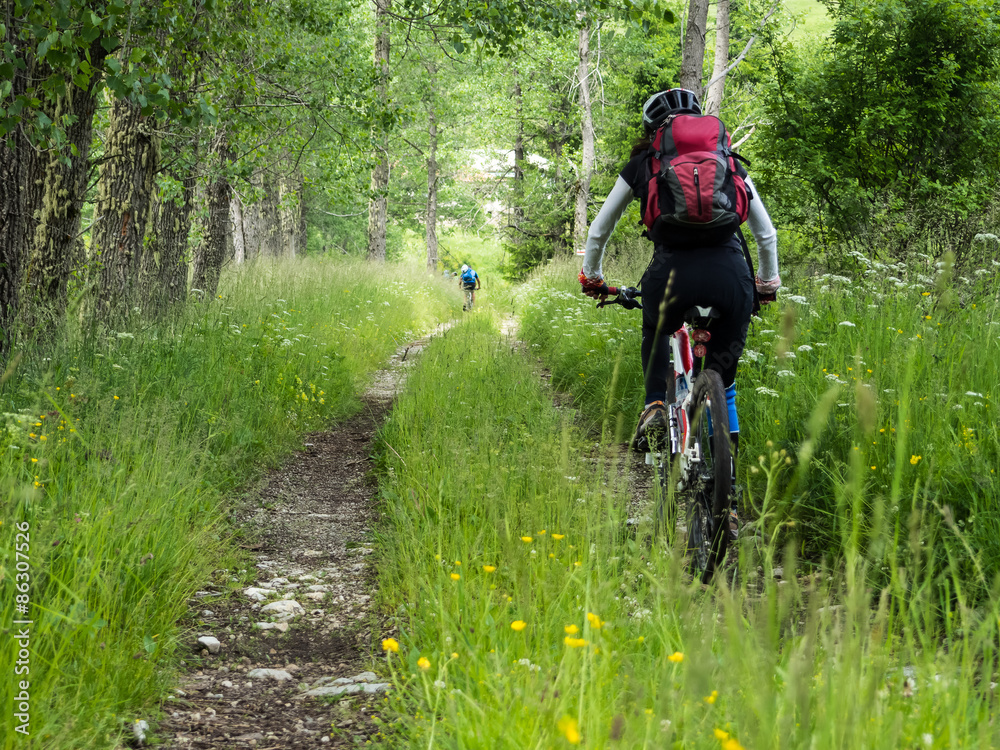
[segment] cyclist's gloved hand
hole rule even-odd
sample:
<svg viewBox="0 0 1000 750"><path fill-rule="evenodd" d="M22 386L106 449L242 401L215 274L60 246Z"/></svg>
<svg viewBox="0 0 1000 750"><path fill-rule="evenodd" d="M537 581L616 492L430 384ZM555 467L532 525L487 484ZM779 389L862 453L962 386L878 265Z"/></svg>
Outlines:
<svg viewBox="0 0 1000 750"><path fill-rule="evenodd" d="M609 292L609 288L602 277L592 278L587 277L581 269L578 279L581 284L583 294L595 299L605 300Z"/></svg>
<svg viewBox="0 0 1000 750"><path fill-rule="evenodd" d="M772 280L766 282L761 280L758 275L755 279L756 288L761 305L765 305L776 300L778 288L780 287L781 283L780 275L776 275Z"/></svg>

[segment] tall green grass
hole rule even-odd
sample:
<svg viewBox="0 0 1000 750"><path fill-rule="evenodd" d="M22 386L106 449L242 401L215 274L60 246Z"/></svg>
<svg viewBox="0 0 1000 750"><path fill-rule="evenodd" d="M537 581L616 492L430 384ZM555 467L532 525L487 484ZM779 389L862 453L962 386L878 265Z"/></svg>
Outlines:
<svg viewBox="0 0 1000 750"><path fill-rule="evenodd" d="M196 588L210 582L223 589L232 582L234 530L225 524L227 497L299 444L300 436L356 411L359 388L399 345L459 311L459 293L414 269L304 261L252 265L225 276L218 299L192 306L167 323L136 321L133 327L89 341L77 328L68 327L54 351L28 352L2 389L4 429L0 433L2 627L7 630L14 618L15 523L30 523L31 663L30 680L30 741L13 731L11 707L16 690L13 674L1 679L0 747L95 748L116 746L129 721L151 710L173 675L179 649L189 648L176 624ZM5 665L14 664L15 644L8 636L1 647Z"/></svg>
<svg viewBox="0 0 1000 750"><path fill-rule="evenodd" d="M382 645L397 688L387 705L383 733L372 742L390 747L509 748L611 747L634 748L944 748L996 746L996 604L975 611L964 598L960 571L936 568L929 550L936 532L916 521L904 526L896 546L909 552L913 564L890 560L884 588L871 590L868 571L883 562L860 539L847 540L844 559L826 573L776 580L772 563L794 571L797 547L768 540L761 570L745 565L734 588L721 579L707 590L686 576L678 543L652 536L651 522L626 525L628 488L619 480L619 453L574 426L574 410L558 410L540 383L532 359L500 338L482 314L436 341L426 350L382 434L384 511L379 564L382 604L396 614L400 635ZM820 462L803 446L764 459L765 491L779 489L787 456L801 467ZM946 613L921 593L946 581L962 603ZM544 293L566 310L561 293ZM825 422L822 408L813 423Z"/></svg>
<svg viewBox="0 0 1000 750"><path fill-rule="evenodd" d="M752 516L765 516L768 533L798 523L800 552L817 564L827 552L841 555L847 538L865 539L888 555L897 547L884 540L904 536L914 511L951 530L940 538L940 563L959 566L971 592L982 598L1000 569L1000 490L996 472L1000 462L996 374L1000 368L1000 319L995 268L956 277L947 262L916 256L911 263L889 266L857 256L858 274L855 278L827 275L806 278L780 293L778 304L767 307L752 326L737 378L742 457L737 474L750 489L747 509ZM573 265L553 265L537 275L524 311L523 337L552 370L555 387L569 391L595 425L627 424L626 439L642 406L639 316L616 307L599 310L578 292ZM765 506L764 481L758 459L779 449L794 456L807 441L814 460L777 477ZM610 268L609 279L627 281L639 277L634 264Z"/></svg>

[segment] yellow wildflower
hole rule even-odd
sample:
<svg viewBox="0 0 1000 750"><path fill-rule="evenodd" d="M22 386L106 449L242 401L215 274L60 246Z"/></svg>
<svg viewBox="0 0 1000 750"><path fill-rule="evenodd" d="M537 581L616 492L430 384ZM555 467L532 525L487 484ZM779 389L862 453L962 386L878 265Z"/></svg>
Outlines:
<svg viewBox="0 0 1000 750"><path fill-rule="evenodd" d="M526 543L529 543L533 541L533 537L531 536L521 536L521 540Z"/></svg>
<svg viewBox="0 0 1000 750"><path fill-rule="evenodd" d="M604 623L596 614L592 613L587 613L587 619L590 624L591 628L596 629L600 629Z"/></svg>
<svg viewBox="0 0 1000 750"><path fill-rule="evenodd" d="M576 720L569 716L565 716L558 721L557 726L559 730L570 744L576 745L580 743L581 737Z"/></svg>
<svg viewBox="0 0 1000 750"><path fill-rule="evenodd" d="M492 565L483 565L482 567L485 573L493 573L496 569L496 567Z"/></svg>
<svg viewBox="0 0 1000 750"><path fill-rule="evenodd" d="M566 536L564 534L560 534L552 533L551 538L558 541L558 540L562 540Z"/></svg>
<svg viewBox="0 0 1000 750"><path fill-rule="evenodd" d="M510 627L516 632L522 631L526 626L526 622L520 620L516 620L512 622Z"/></svg>
<svg viewBox="0 0 1000 750"><path fill-rule="evenodd" d="M586 646L588 642L582 638L575 638L571 636L566 636L564 639L564 643L568 646L572 648L578 648Z"/></svg>
<svg viewBox="0 0 1000 750"><path fill-rule="evenodd" d="M717 728L714 731L714 735L717 740L722 741L729 739L729 733L721 729Z"/></svg>
<svg viewBox="0 0 1000 750"><path fill-rule="evenodd" d="M713 690L710 695L705 697L704 700L707 704L711 705L715 703L718 696L718 691Z"/></svg>
<svg viewBox="0 0 1000 750"><path fill-rule="evenodd" d="M684 659L684 654L676 650L675 652L667 657L670 662L677 663L681 663Z"/></svg>
<svg viewBox="0 0 1000 750"><path fill-rule="evenodd" d="M451 573L450 576L452 580L456 581L460 580L461 576L460 574L456 573Z"/></svg>
<svg viewBox="0 0 1000 750"><path fill-rule="evenodd" d="M911 465L915 465L922 459L922 455L911 455L910 461Z"/></svg>
<svg viewBox="0 0 1000 750"><path fill-rule="evenodd" d="M571 624L564 627L564 631L570 635L576 635L579 631L578 625Z"/></svg>
<svg viewBox="0 0 1000 750"><path fill-rule="evenodd" d="M420 657L422 658L418 659L417 665L421 670L426 671L430 668L431 665L429 659L425 657Z"/></svg>
<svg viewBox="0 0 1000 750"><path fill-rule="evenodd" d="M382 647L383 651L395 653L399 653L399 644L397 640L393 638L387 638L382 641Z"/></svg>

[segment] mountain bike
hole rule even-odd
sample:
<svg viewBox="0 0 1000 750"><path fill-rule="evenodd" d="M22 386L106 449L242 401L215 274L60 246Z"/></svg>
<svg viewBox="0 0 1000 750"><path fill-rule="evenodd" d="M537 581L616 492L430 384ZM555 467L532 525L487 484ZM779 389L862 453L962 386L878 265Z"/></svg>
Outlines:
<svg viewBox="0 0 1000 750"><path fill-rule="evenodd" d="M465 302L463 308L464 311L472 311L475 300L475 286L463 286L463 291Z"/></svg>
<svg viewBox="0 0 1000 750"><path fill-rule="evenodd" d="M651 445L645 462L653 466L659 488L655 521L660 528L671 529L676 505L676 492L687 498L687 547L690 569L707 584L725 559L729 538L729 513L733 476L733 464L726 396L721 378L717 372L703 368L707 342L711 339L710 322L720 315L714 308L697 306L686 311L682 318L686 324L671 335L671 360L675 376L667 379L668 430L657 445ZM608 287L608 293L615 298L602 300L597 307L617 304L627 309L641 309L641 291L631 287Z"/></svg>

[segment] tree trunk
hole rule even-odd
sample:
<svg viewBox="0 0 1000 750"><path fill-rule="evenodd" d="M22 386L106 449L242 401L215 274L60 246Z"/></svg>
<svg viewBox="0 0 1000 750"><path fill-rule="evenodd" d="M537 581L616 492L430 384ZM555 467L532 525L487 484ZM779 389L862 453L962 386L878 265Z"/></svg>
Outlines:
<svg viewBox="0 0 1000 750"><path fill-rule="evenodd" d="M709 0L689 0L687 26L685 32L680 75L680 86L693 92L700 97L701 93L708 11Z"/></svg>
<svg viewBox="0 0 1000 750"><path fill-rule="evenodd" d="M209 185L207 190L208 216L207 226L200 253L200 262L196 265L193 286L202 291L202 299L209 300L216 296L223 263L226 257L230 225L229 211L232 194L231 187L224 170L229 161L228 144L225 134L220 134L216 141L216 149L219 156L219 172Z"/></svg>
<svg viewBox="0 0 1000 750"><path fill-rule="evenodd" d="M95 212L100 218L92 235L94 256L100 266L100 292L99 317L108 322L124 317L134 302L138 301L136 282L140 268L154 191L159 149L152 127L153 123L140 114L140 109L126 100L113 103L107 134L105 160L100 170L98 199Z"/></svg>
<svg viewBox="0 0 1000 750"><path fill-rule="evenodd" d="M514 86L516 133L514 147L514 167L513 224L515 228L520 228L523 219L524 179L523 165L524 161L524 130L523 107L523 96L517 69L514 68Z"/></svg>
<svg viewBox="0 0 1000 750"><path fill-rule="evenodd" d="M438 165L436 160L437 142L437 125L435 109L436 83L434 63L430 63L427 67L429 78L429 90L427 103L428 109L428 137L429 135L427 158L427 200L426 225L427 267L431 273L436 273L438 261L438 241L436 229L437 219L437 205L438 191L437 187Z"/></svg>
<svg viewBox="0 0 1000 750"><path fill-rule="evenodd" d="M287 257L294 257L303 253L304 248L300 247L300 230L302 207L302 198L304 178L300 170L296 169L288 176L281 179L280 204L281 228L281 253Z"/></svg>
<svg viewBox="0 0 1000 750"><path fill-rule="evenodd" d="M725 81L726 76L724 74L728 66L729 56L730 26L730 0L717 0L716 13L716 35L713 71L711 79L715 81L709 87L706 93L704 112L712 115L719 116L721 109L721 103L724 97Z"/></svg>
<svg viewBox="0 0 1000 750"><path fill-rule="evenodd" d="M279 187L277 183L277 178L269 173L262 173L261 177L263 192L259 205L262 227L262 254L268 257L279 257L282 253L281 218L279 207Z"/></svg>
<svg viewBox="0 0 1000 750"><path fill-rule="evenodd" d="M573 234L575 249L582 249L586 242L588 222L588 205L590 194L590 185L595 157L595 137L592 116L592 105L589 87L590 65L589 35L590 30L589 25L580 29L578 49L579 55L578 77L579 85L579 101L581 109L582 141L582 158L576 193Z"/></svg>
<svg viewBox="0 0 1000 750"><path fill-rule="evenodd" d="M296 230L297 238L296 246L300 255L305 256L307 252L307 242L308 238L306 214L306 204L305 181L304 176L299 170L298 175L298 197L299 201L298 220L298 225Z"/></svg>
<svg viewBox="0 0 1000 750"><path fill-rule="evenodd" d="M230 219L232 228L234 251L234 263L241 264L245 262L247 258L246 247L246 239L244 229L244 217L241 199L237 193L233 190L230 205Z"/></svg>
<svg viewBox="0 0 1000 750"><path fill-rule="evenodd" d="M194 197L197 181L189 169L182 182L180 194L175 197L161 197L154 210L153 229L149 250L145 257L147 264L143 277L148 284L145 293L148 304L154 313L162 313L168 306L183 302L187 299L188 245L193 215Z"/></svg>
<svg viewBox="0 0 1000 750"><path fill-rule="evenodd" d="M69 84L53 110L54 119L71 115L75 119L66 130L66 142L75 148L75 155L70 149L50 151L46 160L37 219L31 239L31 257L26 280L25 321L37 330L51 330L65 313L69 275L82 260L81 211L87 188L90 149L93 138L93 125L97 102L96 87L99 77L95 74L87 91Z"/></svg>
<svg viewBox="0 0 1000 750"><path fill-rule="evenodd" d="M19 308L21 277L21 267L27 239L25 231L25 198L26 157L30 149L22 127L16 127L0 145L0 366L5 365L14 343L14 330ZM26 93L29 70L15 67L9 80L11 87L7 100L12 101ZM12 42L14 46L14 56L27 59L30 65L33 55L25 42L19 41L12 27L8 24L5 42Z"/></svg>
<svg viewBox="0 0 1000 750"><path fill-rule="evenodd" d="M383 120L375 125L373 139L377 145L375 155L376 163L371 175L367 257L373 260L384 261L386 256L387 205L387 192L389 177L388 145L388 134ZM388 87L390 39L388 14L391 7L391 0L374 0L375 8L376 30L374 49L374 62L379 72L378 82L376 86L377 97L382 106L387 106L387 91Z"/></svg>
<svg viewBox="0 0 1000 750"><path fill-rule="evenodd" d="M261 206L263 190L260 189L261 196L254 202L241 202L242 225L243 243L247 260L253 260L263 255L263 239L264 233L263 229L264 223L261 211ZM259 173L251 176L251 183L255 188L262 188Z"/></svg>

